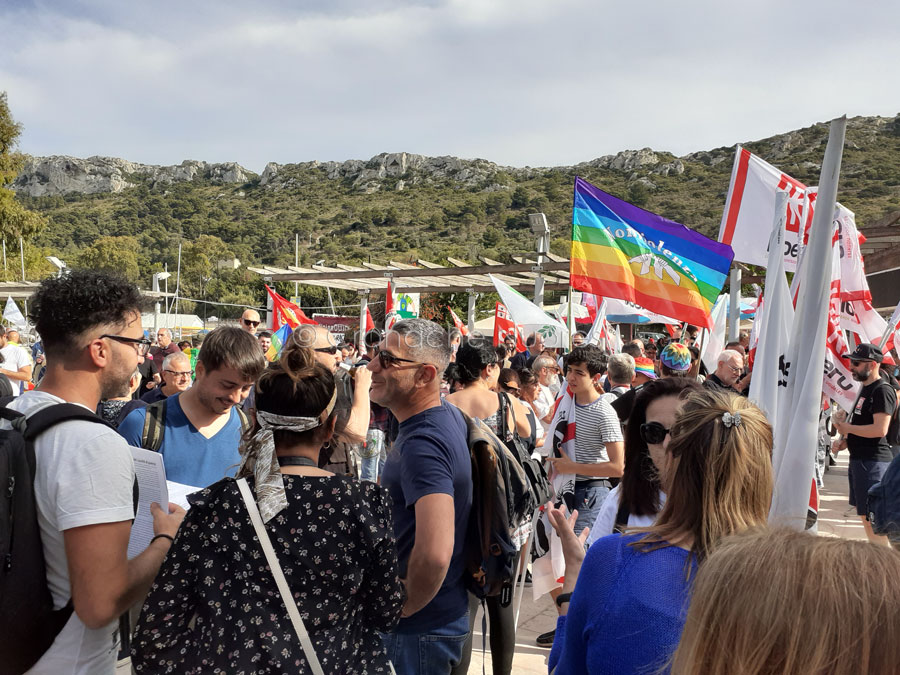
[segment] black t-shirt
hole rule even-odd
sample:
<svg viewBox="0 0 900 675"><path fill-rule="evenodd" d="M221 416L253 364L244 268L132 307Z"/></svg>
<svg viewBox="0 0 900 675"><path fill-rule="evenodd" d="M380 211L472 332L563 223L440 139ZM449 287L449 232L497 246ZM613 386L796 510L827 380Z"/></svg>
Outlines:
<svg viewBox="0 0 900 675"><path fill-rule="evenodd" d="M880 413L892 415L897 403L896 393L892 387L879 378L871 384L863 387L851 420L852 425L871 425L874 421L874 415ZM851 459L857 460L890 462L893 457L890 446L885 437L875 438L865 438L850 433L847 438L847 443Z"/></svg>
<svg viewBox="0 0 900 675"><path fill-rule="evenodd" d="M633 408L636 396L640 391L643 386L643 384L624 393L611 403L611 405L615 411L620 421L623 425L627 424Z"/></svg>

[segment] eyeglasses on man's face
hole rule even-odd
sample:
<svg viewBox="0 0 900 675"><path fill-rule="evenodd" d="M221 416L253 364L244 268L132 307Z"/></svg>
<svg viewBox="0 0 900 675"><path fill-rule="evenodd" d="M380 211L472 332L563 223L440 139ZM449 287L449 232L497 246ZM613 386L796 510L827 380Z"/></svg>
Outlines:
<svg viewBox="0 0 900 675"><path fill-rule="evenodd" d="M137 352L139 356L143 357L148 354L151 346L151 342L149 339L141 338L130 338L125 336L109 334L100 335L100 339L110 339L125 344L131 344Z"/></svg>
<svg viewBox="0 0 900 675"><path fill-rule="evenodd" d="M174 377L179 379L188 378L192 377L194 375L194 371L177 371L166 369L165 372L168 373Z"/></svg>

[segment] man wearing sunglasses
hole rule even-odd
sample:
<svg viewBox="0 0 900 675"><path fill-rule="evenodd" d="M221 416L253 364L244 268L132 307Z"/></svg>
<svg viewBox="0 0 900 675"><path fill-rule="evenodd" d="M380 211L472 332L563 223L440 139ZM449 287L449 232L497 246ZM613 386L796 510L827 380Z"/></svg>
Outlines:
<svg viewBox="0 0 900 675"><path fill-rule="evenodd" d="M255 335L260 324L261 320L259 313L255 310L251 309L246 309L242 314L240 322L240 327L244 330L252 335Z"/></svg>
<svg viewBox="0 0 900 675"><path fill-rule="evenodd" d="M57 610L71 601L74 611L51 645L29 672L113 675L118 639L118 618L147 593L186 512L173 504L151 507L156 538L145 551L129 561L127 551L134 513L134 463L129 445L109 427L92 421L71 419L61 422L34 439L35 472L33 487L46 569L46 582ZM37 389L23 394L8 406L30 417L55 404L69 402L93 412L101 399L112 398L128 387L132 375L151 345L143 336L141 313L147 306L135 285L101 272L73 270L69 275L44 280L34 296L30 310L48 358L46 372Z"/></svg>
<svg viewBox="0 0 900 675"><path fill-rule="evenodd" d="M184 352L178 351L165 357L162 363L162 385L152 389L142 396L141 400L149 404L185 391L191 386L193 373L191 369L190 359Z"/></svg>
<svg viewBox="0 0 900 675"><path fill-rule="evenodd" d="M409 319L396 323L381 342L377 357L368 364L372 376L371 399L391 410L399 422L399 431L385 465L382 482L390 494L398 558L407 596L397 628L383 636L387 653L399 675L418 673L447 673L459 662L468 630L468 601L463 579L464 570L463 547L471 507L473 487L465 421L458 409L440 398L441 375L450 362L451 350L448 332L433 322L422 319Z"/></svg>

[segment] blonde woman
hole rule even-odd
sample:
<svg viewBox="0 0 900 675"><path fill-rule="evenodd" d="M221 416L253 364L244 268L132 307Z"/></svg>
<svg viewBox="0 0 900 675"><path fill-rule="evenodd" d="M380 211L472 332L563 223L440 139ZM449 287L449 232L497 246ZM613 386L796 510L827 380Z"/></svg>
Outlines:
<svg viewBox="0 0 900 675"><path fill-rule="evenodd" d="M607 536L596 541L585 556L583 544L587 529L577 537L573 529L578 511L569 516L554 508L549 515L562 540L566 566L564 590L557 600L561 613L549 665L557 674L592 673L658 672L664 669L679 641L694 573L723 537L766 523L773 487L771 460L772 430L764 414L744 398L732 393L707 391L692 394L683 405L670 429L664 429L663 488L668 497L654 525Z"/></svg>
<svg viewBox="0 0 900 675"><path fill-rule="evenodd" d="M867 542L821 537L785 529L773 530L761 529L725 540L699 569L694 585L691 604L680 643L674 657L672 672L678 675L816 675L826 673L887 675L900 670L900 553Z"/></svg>

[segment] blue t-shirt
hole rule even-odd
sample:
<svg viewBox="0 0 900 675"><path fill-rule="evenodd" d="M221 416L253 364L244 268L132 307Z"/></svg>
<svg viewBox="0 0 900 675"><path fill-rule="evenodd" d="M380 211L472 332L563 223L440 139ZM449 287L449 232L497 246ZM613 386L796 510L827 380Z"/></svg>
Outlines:
<svg viewBox="0 0 900 675"><path fill-rule="evenodd" d="M439 591L429 604L411 617L401 619L395 631L401 633L421 633L446 624L466 614L468 605L463 577L464 571L463 549L472 501L471 461L467 443L467 426L460 412L452 405L443 401L440 406L430 408L409 418L399 425L399 432L384 467L382 485L388 489L392 504L393 525L401 577L406 577L408 563L415 539L415 503L424 496L439 493L452 495L454 502L454 547L447 574Z"/></svg>
<svg viewBox="0 0 900 675"><path fill-rule="evenodd" d="M670 546L642 553L628 544L641 539L642 534L627 535L613 534L597 540L588 550L576 583L567 615L559 617L554 643L548 662L549 670L557 675L588 675L630 673L658 673L664 667L679 643L689 603L691 582L696 571L696 560L686 569L689 552L681 548Z"/></svg>
<svg viewBox="0 0 900 675"><path fill-rule="evenodd" d="M167 480L198 487L206 487L228 476L234 476L240 457L238 450L242 428L238 412L232 408L228 422L212 438L207 438L196 429L184 413L179 400L180 393L167 398L163 440L160 451L164 459ZM130 445L140 447L147 408L133 410L122 422L117 429Z"/></svg>

